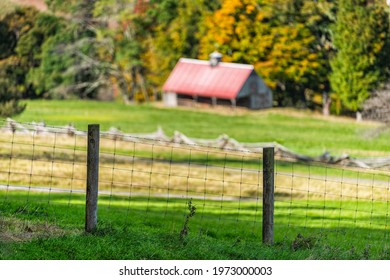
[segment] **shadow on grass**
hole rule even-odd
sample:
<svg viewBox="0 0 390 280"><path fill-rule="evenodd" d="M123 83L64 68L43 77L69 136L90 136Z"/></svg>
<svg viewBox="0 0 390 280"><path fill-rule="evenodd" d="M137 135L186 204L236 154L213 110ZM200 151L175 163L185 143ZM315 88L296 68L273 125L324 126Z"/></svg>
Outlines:
<svg viewBox="0 0 390 280"><path fill-rule="evenodd" d="M85 196L73 194L69 201L69 194L51 194L51 199L47 202L39 193L17 193L9 192L6 198L0 200L0 220L4 222L12 220L19 224L29 224L29 227L17 227L19 232L32 230L32 237L24 240L10 240L0 239L7 249L1 249L0 257L4 259L180 259L344 259L389 259L388 227L385 215L373 217L369 215L354 218L348 216L342 217L350 222L332 216L335 209L329 204L330 210L315 206L311 208L293 205L289 209L277 203L275 207L275 245L270 248L261 245L262 224L261 219L261 205L256 202L225 202L192 200L197 209L195 214L188 223L188 235L184 243L180 241L180 235L187 212L187 199L178 199L134 197L129 199L121 197L104 197L99 200L99 228L94 234L83 234L85 210ZM39 234L38 226L44 230L43 224L57 230L59 234ZM381 229L373 226L383 220ZM8 227L3 225L2 231ZM53 253L53 247L58 248Z"/></svg>

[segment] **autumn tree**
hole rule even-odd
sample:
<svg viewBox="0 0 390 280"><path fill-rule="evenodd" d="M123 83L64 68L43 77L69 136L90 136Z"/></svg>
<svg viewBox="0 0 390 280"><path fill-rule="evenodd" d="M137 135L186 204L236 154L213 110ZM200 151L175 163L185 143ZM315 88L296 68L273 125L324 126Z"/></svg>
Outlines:
<svg viewBox="0 0 390 280"><path fill-rule="evenodd" d="M95 7L95 15L98 20L110 20L115 29L109 27L101 30L113 41L113 58L111 70L109 74L114 87L118 85L126 100L147 100L157 92L157 87L162 85L178 59L183 56L190 57L197 57L199 41L198 36L200 24L204 13L212 9L218 1L197 0L193 1L153 0L149 1L135 0L100 0Z"/></svg>
<svg viewBox="0 0 390 280"><path fill-rule="evenodd" d="M94 14L97 20L107 23L99 29L100 34L104 35L105 39L110 41L110 58L106 66L105 77L101 77L113 88L120 91L125 102L136 99L139 100L148 100L149 96L147 89L146 73L148 69L144 66L145 64L141 56L145 51L144 34L148 33L148 28L145 22L145 12L146 4L142 5L144 1L126 0L121 0L117 1L111 0L102 0L97 3L94 10ZM115 30L110 26L115 25Z"/></svg>
<svg viewBox="0 0 390 280"><path fill-rule="evenodd" d="M235 0L233 1L224 1L221 8L212 15L207 17L204 24L207 31L201 41L200 58L206 59L209 53L216 49L223 54L225 61L253 64L256 70L265 80L268 85L275 90L274 95L279 105L292 105L301 103L306 104L305 91L312 84L311 80L315 78L321 66L320 57L313 47L315 38L307 27L297 19L302 5L294 1L281 1L269 0L265 1L247 0Z"/></svg>
<svg viewBox="0 0 390 280"><path fill-rule="evenodd" d="M152 36L149 37L146 59L151 69L150 79L157 84L163 84L174 66L181 57L196 58L201 54L199 48L201 39L205 34L202 24L205 18L213 13L216 9L220 7L220 1L216 0L187 0L181 1L161 0L156 2L156 5L149 10L149 14L156 23L152 28Z"/></svg>

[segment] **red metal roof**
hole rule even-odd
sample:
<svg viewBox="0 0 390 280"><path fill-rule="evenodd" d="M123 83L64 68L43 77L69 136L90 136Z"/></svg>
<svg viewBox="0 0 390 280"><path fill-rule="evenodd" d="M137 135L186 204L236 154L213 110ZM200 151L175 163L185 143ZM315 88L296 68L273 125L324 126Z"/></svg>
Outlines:
<svg viewBox="0 0 390 280"><path fill-rule="evenodd" d="M231 63L220 63L216 66L212 67L208 61L181 58L176 65L163 87L163 92L173 92L186 95L206 97L214 97L224 99L235 99L245 82L254 69L251 65Z"/></svg>

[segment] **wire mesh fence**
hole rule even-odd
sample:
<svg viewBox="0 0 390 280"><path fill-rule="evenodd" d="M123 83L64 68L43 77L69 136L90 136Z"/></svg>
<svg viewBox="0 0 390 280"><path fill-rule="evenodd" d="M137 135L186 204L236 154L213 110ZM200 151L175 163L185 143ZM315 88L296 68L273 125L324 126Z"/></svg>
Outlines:
<svg viewBox="0 0 390 280"><path fill-rule="evenodd" d="M127 209L123 223L131 223L134 217L154 223L163 223L173 231L180 232L184 220L188 212L188 206L189 200L196 208L196 213L190 224L191 231L213 236L221 235L234 236L261 236L261 201L262 197L261 174L261 153L248 153L191 145L186 145L136 138L126 141L116 138L111 135L101 135L101 160L99 188L105 192L99 198L105 200L105 205L99 208L101 212L118 212L118 205L126 205L121 209Z"/></svg>
<svg viewBox="0 0 390 280"><path fill-rule="evenodd" d="M276 177L275 190L276 194L275 203L277 210L275 214L275 233L279 233L279 238L286 239L304 235L310 239L323 239L330 245L351 249L364 247L366 251L389 252L389 171L371 171L353 168L343 168L318 164L289 163L279 162L276 166Z"/></svg>
<svg viewBox="0 0 390 280"><path fill-rule="evenodd" d="M182 232L189 210L189 204L196 207L188 223L191 234L236 240L261 240L262 228L263 184L263 156L261 151L248 151L159 141L138 137L123 137L110 133L100 133L99 195L98 216L99 223L129 227L142 223L171 232ZM384 252L389 250L389 210L390 174L387 169L369 170L316 163L299 162L292 158L275 158L275 201L274 226L275 242L292 242L293 248L308 247L319 240L329 245L340 246L347 249L362 248ZM84 220L87 159L87 133L51 127L49 133L37 130L35 126L24 124L25 131L3 132L0 137L0 183L2 228L16 220L22 221L22 228L31 227L38 223L55 228L52 232L69 227L84 228Z"/></svg>
<svg viewBox="0 0 390 280"><path fill-rule="evenodd" d="M2 240L22 240L43 235L63 234L62 226L72 225L72 220L82 219L81 213L85 204L83 197L85 190L86 149L85 136L81 134L76 134L64 129L53 128L52 133L43 133L33 124L25 124L23 130L13 131L3 131L0 135L0 230L0 236ZM9 124L4 122L3 126Z"/></svg>

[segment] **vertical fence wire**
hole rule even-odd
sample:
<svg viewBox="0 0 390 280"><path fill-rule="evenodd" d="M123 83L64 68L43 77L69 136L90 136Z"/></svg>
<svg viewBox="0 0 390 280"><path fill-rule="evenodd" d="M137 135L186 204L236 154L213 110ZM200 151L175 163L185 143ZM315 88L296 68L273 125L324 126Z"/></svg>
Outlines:
<svg viewBox="0 0 390 280"><path fill-rule="evenodd" d="M73 141L71 142L73 146L73 150L71 147L70 152L71 163L70 184L69 182L70 189L68 195L67 201L67 205L66 218L69 219L71 218L70 212L69 210L72 204L72 196L74 193L75 185L77 184L76 173L76 168L78 171L77 164L77 146L78 148L77 142L77 138L74 134L73 137ZM53 155L53 162L55 162L55 158Z"/></svg>
<svg viewBox="0 0 390 280"><path fill-rule="evenodd" d="M385 244L384 249L385 251L389 251L390 246L389 237L389 215L390 207L389 209L390 200L389 202L390 196L389 197L390 189L390 178L389 178L387 183L386 202L386 212L385 227L385 231L384 236Z"/></svg>
<svg viewBox="0 0 390 280"><path fill-rule="evenodd" d="M1 219L0 236L12 240L28 240L35 237L56 235L65 233L60 227L71 224L77 227L81 225L83 218L75 210L80 204L80 197L73 202L70 197L73 186L82 195L85 178L82 174L85 166L83 158L77 159L75 155L77 150L81 149L84 153L84 147L76 145L76 139L84 135L70 135L66 129L59 129L55 127L49 127L34 123L14 124L10 122L0 122L1 129L0 140L0 212ZM77 177L75 173L76 168L81 170L81 175Z"/></svg>
<svg viewBox="0 0 390 280"><path fill-rule="evenodd" d="M388 206L389 202L388 191L389 173L386 169L380 170L370 170L357 168L327 165L319 162L303 163L291 160L288 173L285 167L277 167L276 175L277 179L276 188L276 235L283 236L285 240L291 240L309 242L308 240L314 240L355 252L362 258L366 258L373 252L377 255L388 256L388 220L389 211ZM283 218L283 209L288 203L287 217ZM286 166L286 161L279 162L279 166Z"/></svg>
<svg viewBox="0 0 390 280"><path fill-rule="evenodd" d="M192 228L195 232L215 235L243 235L243 229L241 225L246 223L246 235L262 232L258 216L260 205L258 196L262 194L259 190L260 175L258 163L261 158L261 154L255 153L244 154L240 152L204 147L178 144L134 138L110 143L111 135L104 135L105 143L109 146L117 147L113 153L104 148L106 155L117 159L109 159L116 164L111 166L109 177L101 173L101 178L107 178L103 185L109 185L115 198L112 204L113 208L121 200L127 200L126 216L125 223L130 224L140 219L143 223L167 223L173 232L180 227L188 213L188 204L190 200L196 208ZM253 227L248 227L248 221L253 221ZM248 211L248 203L251 204L252 211ZM252 167L248 169L248 161ZM127 191L122 190L127 187Z"/></svg>
<svg viewBox="0 0 390 280"><path fill-rule="evenodd" d="M238 169L239 179L236 183L239 191L236 198L237 206L231 207L225 193L225 188L229 183L227 176L231 168L228 163L228 157L229 151L213 151L207 150L202 153L203 163L199 164L194 156L199 148L183 145L179 147L170 146L164 148L165 143L152 142L148 144L146 149L150 155L143 158L144 161L149 161L149 166L137 167L139 157L135 158L134 154L142 152L142 143L133 144L133 160L130 166L120 168L125 169L129 168L132 175L141 173L148 174L142 183L130 183L137 188L141 186L146 191L145 198L147 202L144 214L144 219L152 218L153 214L152 207L156 203L163 206L162 215L164 219L173 219L179 217L176 226L180 227L180 217L185 217L187 201L196 195L198 191L191 190L197 178L191 174L194 169L205 169L200 178L203 182L198 203L198 217L200 217L200 230L209 234L220 234L223 229L223 225L229 223L228 213L234 208L237 214L235 221L245 220L246 216L241 214L241 204L244 200L242 196L244 175L249 169L243 167L245 161L243 155L239 161L241 165ZM290 230L282 230L289 239L294 238L288 232L301 228L300 232L311 235L315 228L319 228L319 234L325 236L332 227L338 236L344 236L342 227L346 225L345 213L353 211L354 216L347 219L354 223L352 235L360 232L360 222L361 216L368 213L367 224L370 231L366 236L371 239L370 232L374 230L375 220L375 179L371 178L370 183L366 186L367 180L363 183L360 177L367 174L363 171L353 171L356 177L354 197L354 203L350 202L351 194L344 194L344 189L352 177L344 175L348 170L341 168L339 178L334 179L335 168L306 164L307 174L302 174L302 163L291 163L291 171L286 173L284 168L281 173L285 176L289 176L291 181L286 187L288 191L287 210L287 226ZM370 189L371 195L368 201L368 208L361 207L362 199L359 195L363 188ZM175 207L178 196L183 199L178 216L172 211L168 214L171 207ZM175 157L187 150L189 156L184 160L178 161ZM186 178L181 187L177 188L175 181L181 177ZM165 162L160 158L159 149L166 149ZM129 199L139 197L136 191L129 190ZM212 185L218 185L220 193L211 193ZM218 152L222 158L218 163L213 162L213 158ZM258 192L252 198L258 201L262 194ZM337 228L331 222L332 216L336 216ZM184 166L185 171L182 175L178 174L178 170ZM111 193L114 193L115 184L111 182ZM331 187L336 183L340 185L337 190ZM156 177L166 178L160 182L156 181ZM129 204L128 210L138 211ZM115 165L113 168L113 172L120 167ZM209 199L218 197L217 202ZM238 235L237 226L233 232ZM159 193L161 200L154 196ZM260 208L256 204L255 213ZM256 226L256 213L253 217ZM312 186L321 184L322 188ZM142 138L135 140L142 142ZM336 196L338 201L334 203ZM260 228L252 227L256 230Z"/></svg>

